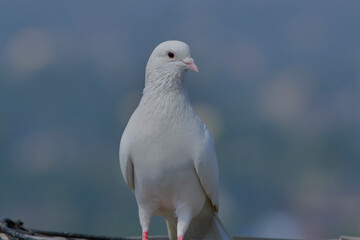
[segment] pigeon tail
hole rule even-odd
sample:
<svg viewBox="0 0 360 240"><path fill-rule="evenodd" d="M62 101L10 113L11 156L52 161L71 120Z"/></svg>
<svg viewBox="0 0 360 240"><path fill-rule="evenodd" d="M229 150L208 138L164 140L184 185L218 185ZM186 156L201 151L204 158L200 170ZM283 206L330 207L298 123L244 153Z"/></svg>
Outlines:
<svg viewBox="0 0 360 240"><path fill-rule="evenodd" d="M214 214L212 221L214 225L211 229L213 235L218 236L218 239L225 240L232 240L232 238L223 225L222 221L220 219L217 214ZM206 238L209 239L211 238Z"/></svg>
<svg viewBox="0 0 360 240"><path fill-rule="evenodd" d="M199 215L192 219L189 227L184 236L183 240L232 240L232 238L225 228L222 222L215 211L211 205L210 201L208 201L203 208ZM176 219L171 218L171 219L167 218L167 222L170 240L177 240L176 227Z"/></svg>

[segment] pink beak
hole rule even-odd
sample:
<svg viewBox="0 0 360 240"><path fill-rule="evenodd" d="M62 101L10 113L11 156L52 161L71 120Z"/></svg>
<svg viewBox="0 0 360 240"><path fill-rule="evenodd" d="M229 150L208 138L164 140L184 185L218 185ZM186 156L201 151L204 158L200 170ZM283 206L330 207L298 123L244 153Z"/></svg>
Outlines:
<svg viewBox="0 0 360 240"><path fill-rule="evenodd" d="M189 68L190 69L196 72L199 72L198 68L195 63L193 59L190 57L188 57L183 60L183 61Z"/></svg>

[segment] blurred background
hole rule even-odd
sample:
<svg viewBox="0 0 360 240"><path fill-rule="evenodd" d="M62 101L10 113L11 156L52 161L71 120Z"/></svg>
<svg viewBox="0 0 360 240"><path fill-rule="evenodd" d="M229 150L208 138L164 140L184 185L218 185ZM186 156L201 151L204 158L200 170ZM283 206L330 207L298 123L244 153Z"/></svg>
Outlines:
<svg viewBox="0 0 360 240"><path fill-rule="evenodd" d="M118 159L118 148L123 129L139 101L144 83L144 71L147 60L154 47L163 41L173 39L182 40L189 44L200 73L188 72L186 86L193 104L212 132L215 140L220 170L220 215L231 234L242 236L298 238L336 238L342 235L360 235L360 24L360 1L184 1L178 2L160 1L101 1L85 0L23 1L1 1L0 18L0 217L21 218L28 227L44 229L116 236L140 235L135 198L122 179ZM151 234L167 234L163 218L154 217L151 227Z"/></svg>

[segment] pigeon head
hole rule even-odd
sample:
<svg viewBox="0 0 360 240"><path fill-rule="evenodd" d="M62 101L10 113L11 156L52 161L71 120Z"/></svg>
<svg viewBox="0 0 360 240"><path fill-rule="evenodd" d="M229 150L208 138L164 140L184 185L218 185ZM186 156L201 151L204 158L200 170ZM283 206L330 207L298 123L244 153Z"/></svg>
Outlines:
<svg viewBox="0 0 360 240"><path fill-rule="evenodd" d="M176 75L180 74L181 75L189 69L198 72L198 69L190 55L190 50L189 46L185 43L180 41L165 41L157 46L153 51L148 61L146 68L147 73L150 72L159 70L167 73L171 73Z"/></svg>

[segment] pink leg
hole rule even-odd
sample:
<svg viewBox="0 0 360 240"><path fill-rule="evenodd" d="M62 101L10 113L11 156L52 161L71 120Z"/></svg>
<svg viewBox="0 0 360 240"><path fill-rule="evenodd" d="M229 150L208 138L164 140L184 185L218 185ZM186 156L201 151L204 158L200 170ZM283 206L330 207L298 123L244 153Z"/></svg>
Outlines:
<svg viewBox="0 0 360 240"><path fill-rule="evenodd" d="M139 205L139 217L141 228L143 233L142 236L142 240L148 240L148 231L150 223L151 214Z"/></svg>
<svg viewBox="0 0 360 240"><path fill-rule="evenodd" d="M177 228L178 240L183 240L185 234L191 221L192 215L190 213L186 212L179 216L178 217Z"/></svg>
<svg viewBox="0 0 360 240"><path fill-rule="evenodd" d="M148 231L144 231L142 236L142 240L148 240Z"/></svg>

